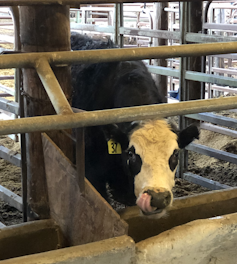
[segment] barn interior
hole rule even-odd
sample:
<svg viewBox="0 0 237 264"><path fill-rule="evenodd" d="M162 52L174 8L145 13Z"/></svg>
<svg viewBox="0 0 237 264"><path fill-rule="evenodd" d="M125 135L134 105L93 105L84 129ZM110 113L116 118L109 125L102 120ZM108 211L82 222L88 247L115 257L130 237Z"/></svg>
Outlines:
<svg viewBox="0 0 237 264"><path fill-rule="evenodd" d="M236 242L237 158L236 131L237 125L236 72L236 1L163 1L140 3L129 1L60 0L0 0L0 45L3 52L0 57L0 211L0 262L5 263L147 263L236 263ZM99 194L85 177L84 164L84 127L94 126L119 122L124 122L154 118L169 118L182 129L194 122L200 127L200 139L192 143L181 152L174 193L174 203L165 217L158 219L142 216L138 207L126 207L112 202L108 204ZM89 112L77 111L71 108L70 66L74 63L98 63L113 60L143 60L158 86L168 101L164 104ZM112 39L120 48L115 51L103 50L80 52L72 52L70 46L70 35L72 31L87 35L97 39ZM73 146L70 135L72 128L76 128L76 166L71 165Z"/></svg>

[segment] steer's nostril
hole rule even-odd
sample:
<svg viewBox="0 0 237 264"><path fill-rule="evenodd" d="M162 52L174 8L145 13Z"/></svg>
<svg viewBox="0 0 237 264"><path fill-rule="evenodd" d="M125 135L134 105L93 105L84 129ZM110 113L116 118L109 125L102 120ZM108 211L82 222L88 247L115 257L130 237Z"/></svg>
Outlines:
<svg viewBox="0 0 237 264"><path fill-rule="evenodd" d="M171 195L169 191L160 192L156 192L151 190L148 190L144 192L147 193L151 196L151 206L159 209L163 209L167 207L170 204L171 200Z"/></svg>

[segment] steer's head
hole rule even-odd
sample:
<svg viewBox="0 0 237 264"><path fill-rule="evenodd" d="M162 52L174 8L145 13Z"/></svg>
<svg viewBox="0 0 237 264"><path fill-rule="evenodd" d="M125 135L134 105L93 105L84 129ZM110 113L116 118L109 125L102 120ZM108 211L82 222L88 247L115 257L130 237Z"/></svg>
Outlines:
<svg viewBox="0 0 237 264"><path fill-rule="evenodd" d="M173 199L172 189L174 186L174 178L178 163L179 150L184 148L195 139L199 137L199 132L196 126L192 125L181 131L174 131L170 125L164 120L152 120L136 127L131 133L129 143L125 144L125 139L120 136L120 142L121 138L124 143L122 147L124 149L123 154L124 166L127 176L134 180L134 191L136 198L136 203L140 208L144 215L156 215L160 217L164 215L168 207L172 205Z"/></svg>

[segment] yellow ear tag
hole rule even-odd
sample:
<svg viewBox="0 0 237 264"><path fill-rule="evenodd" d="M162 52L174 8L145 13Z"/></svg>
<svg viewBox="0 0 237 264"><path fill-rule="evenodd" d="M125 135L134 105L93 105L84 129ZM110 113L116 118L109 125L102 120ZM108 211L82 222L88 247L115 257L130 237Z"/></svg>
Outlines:
<svg viewBox="0 0 237 264"><path fill-rule="evenodd" d="M108 142L108 150L109 154L122 154L122 151L120 143L113 141L115 140L110 139Z"/></svg>

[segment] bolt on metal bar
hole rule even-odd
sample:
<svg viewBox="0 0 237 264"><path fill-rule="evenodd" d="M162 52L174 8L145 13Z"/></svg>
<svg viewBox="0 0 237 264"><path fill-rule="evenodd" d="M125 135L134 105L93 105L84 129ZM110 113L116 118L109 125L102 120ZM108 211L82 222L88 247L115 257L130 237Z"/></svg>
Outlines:
<svg viewBox="0 0 237 264"><path fill-rule="evenodd" d="M220 98L201 100L188 101L170 104L161 104L135 107L131 107L115 109L95 111L76 113L68 115L55 115L35 117L31 117L13 120L1 121L0 130L0 135L3 135L17 133L26 133L38 131L43 131L63 129L67 129L77 127L81 127L103 125L114 123L129 122L135 120L141 120L155 118L162 118L170 116L182 115L223 110L237 108L237 97L229 97L225 98Z"/></svg>
<svg viewBox="0 0 237 264"><path fill-rule="evenodd" d="M231 53L237 53L237 42L223 42L221 43L191 44L186 44L179 46L165 46L142 48L132 48L116 49L96 50L50 52L15 54L6 54L0 56L0 68L21 68L34 67L36 61L43 57L52 65L56 65L56 66L80 63L94 63L105 62L120 61L162 58L189 57L207 55L205 54L211 55Z"/></svg>
<svg viewBox="0 0 237 264"><path fill-rule="evenodd" d="M0 0L0 6L23 6L42 5L67 5L78 6L81 4L97 4L104 3L102 4L109 3L120 3L125 2L127 3L132 2L133 4L134 0L102 0L104 1L100 0ZM180 0L180 2L185 2L192 1L194 0ZM167 0L157 0L157 2L167 2ZM146 0L146 2L154 2L154 0ZM169 2L177 2L177 0L169 0ZM205 1L203 0L195 0L198 1Z"/></svg>
<svg viewBox="0 0 237 264"><path fill-rule="evenodd" d="M49 97L57 114L72 114L73 112L70 105L61 88L61 87L48 62L45 58L42 58L36 62L35 67L38 74Z"/></svg>

